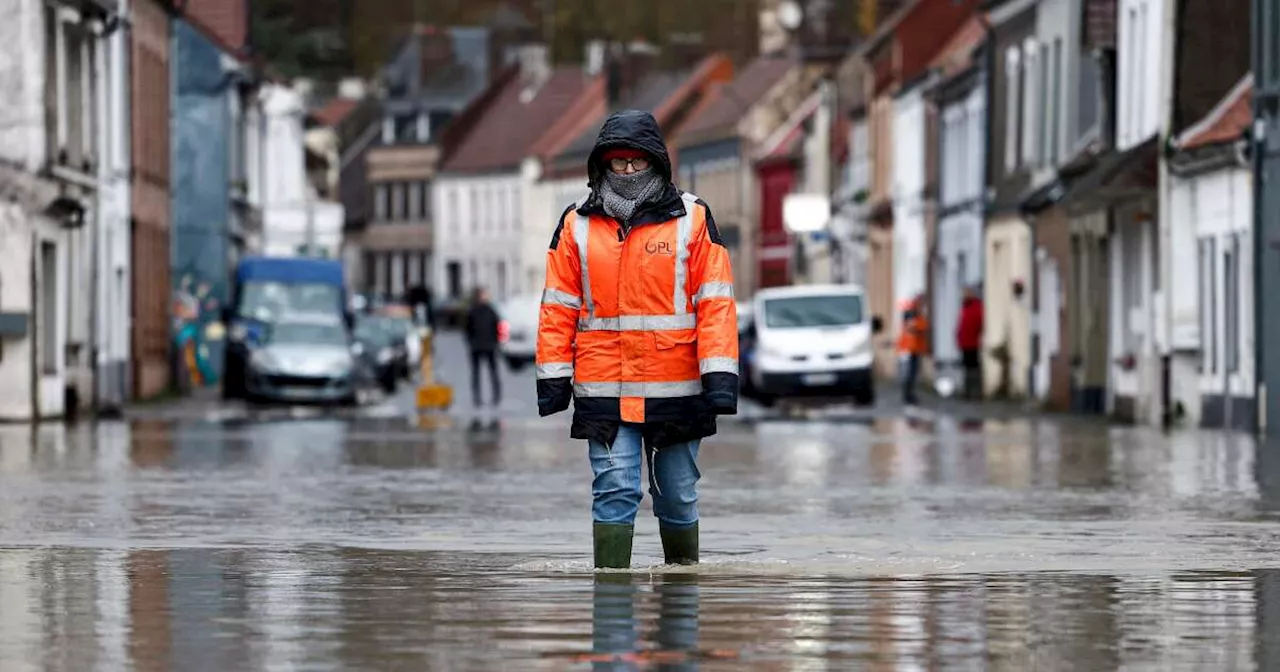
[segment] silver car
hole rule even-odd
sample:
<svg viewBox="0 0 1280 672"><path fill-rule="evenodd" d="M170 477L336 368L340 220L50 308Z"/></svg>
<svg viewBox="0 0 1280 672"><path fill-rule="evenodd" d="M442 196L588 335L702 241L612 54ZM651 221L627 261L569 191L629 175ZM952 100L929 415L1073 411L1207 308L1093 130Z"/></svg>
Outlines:
<svg viewBox="0 0 1280 672"><path fill-rule="evenodd" d="M341 317L328 314L292 314L267 326L261 345L252 350L247 369L246 391L250 399L269 401L315 403L354 403L361 385L360 362L354 350L352 340Z"/></svg>

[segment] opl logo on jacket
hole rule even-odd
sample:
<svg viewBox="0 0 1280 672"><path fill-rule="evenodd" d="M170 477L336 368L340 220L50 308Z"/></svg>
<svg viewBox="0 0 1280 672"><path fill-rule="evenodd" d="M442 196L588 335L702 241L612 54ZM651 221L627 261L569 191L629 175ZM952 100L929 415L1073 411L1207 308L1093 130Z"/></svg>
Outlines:
<svg viewBox="0 0 1280 672"><path fill-rule="evenodd" d="M657 241L652 240L645 243L645 248L646 252L652 255L673 255L671 242L663 240Z"/></svg>

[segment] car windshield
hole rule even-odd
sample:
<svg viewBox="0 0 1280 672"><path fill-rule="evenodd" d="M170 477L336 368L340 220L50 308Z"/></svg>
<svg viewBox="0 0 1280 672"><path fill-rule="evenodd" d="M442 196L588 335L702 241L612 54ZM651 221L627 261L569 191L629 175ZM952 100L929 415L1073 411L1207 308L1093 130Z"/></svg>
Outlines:
<svg viewBox="0 0 1280 672"><path fill-rule="evenodd" d="M513 298L502 304L497 310L502 319L513 320L521 320L532 317L535 323L540 310L541 302L541 295L527 295Z"/></svg>
<svg viewBox="0 0 1280 672"><path fill-rule="evenodd" d="M355 337L362 341L380 345L387 345L395 338L390 319L381 317L367 317L358 321L355 328Z"/></svg>
<svg viewBox="0 0 1280 672"><path fill-rule="evenodd" d="M412 331L414 326L410 320L399 317L391 317L385 318L385 323L384 328L391 334L401 338L407 337Z"/></svg>
<svg viewBox="0 0 1280 672"><path fill-rule="evenodd" d="M768 299L764 303L765 322L768 327L777 329L846 326L854 325L862 322L862 297L857 295L829 295L825 296L810 296Z"/></svg>
<svg viewBox="0 0 1280 672"><path fill-rule="evenodd" d="M301 322L285 322L273 324L270 331L270 342L274 344L342 346L347 345L347 336L342 326L338 324L324 324Z"/></svg>
<svg viewBox="0 0 1280 672"><path fill-rule="evenodd" d="M241 285L238 313L247 318L270 322L289 312L309 312L330 313L343 310L340 287L329 284L311 284L251 281Z"/></svg>

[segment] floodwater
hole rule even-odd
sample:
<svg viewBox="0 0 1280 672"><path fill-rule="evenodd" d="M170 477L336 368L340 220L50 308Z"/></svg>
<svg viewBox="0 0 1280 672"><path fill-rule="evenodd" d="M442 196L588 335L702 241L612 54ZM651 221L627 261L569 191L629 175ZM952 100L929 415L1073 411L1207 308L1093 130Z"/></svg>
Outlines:
<svg viewBox="0 0 1280 672"><path fill-rule="evenodd" d="M141 421L84 427L0 428L0 670L479 669L975 669L1280 669L1280 448L1227 434L1157 432L1049 419L972 423L938 415L929 420L874 416L863 422L729 422L702 450L703 564L694 568L663 568L654 518L641 513L632 572L594 573L590 566L589 473L583 447L566 441L563 421L509 421L495 428L423 427L402 418L219 423Z"/></svg>

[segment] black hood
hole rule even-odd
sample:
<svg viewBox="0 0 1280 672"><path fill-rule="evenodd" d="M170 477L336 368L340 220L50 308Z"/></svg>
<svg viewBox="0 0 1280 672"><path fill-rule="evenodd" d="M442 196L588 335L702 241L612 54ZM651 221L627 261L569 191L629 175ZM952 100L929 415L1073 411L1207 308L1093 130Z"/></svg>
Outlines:
<svg viewBox="0 0 1280 672"><path fill-rule="evenodd" d="M656 120L650 113L639 110L624 110L613 113L605 120L593 149L588 158L589 187L595 192L602 173L602 156L605 151L612 148L628 148L643 151L655 158L655 168L669 184L672 180L672 169L669 154L659 126Z"/></svg>

